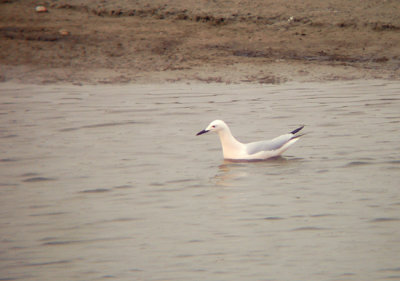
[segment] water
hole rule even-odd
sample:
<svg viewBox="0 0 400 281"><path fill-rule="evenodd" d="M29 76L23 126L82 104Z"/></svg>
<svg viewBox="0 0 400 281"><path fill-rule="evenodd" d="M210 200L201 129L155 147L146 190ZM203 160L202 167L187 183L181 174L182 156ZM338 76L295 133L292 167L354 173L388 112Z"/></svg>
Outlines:
<svg viewBox="0 0 400 281"><path fill-rule="evenodd" d="M0 166L0 280L315 280L400 280L400 84L396 82L374 81L357 81L320 84L291 84L268 86L226 85L80 86L34 86L2 84L0 100ZM286 152L282 158L255 163L232 163L223 161L218 138L211 134L194 136L211 121L216 118L225 120L239 140L245 142L271 138L305 124L306 135Z"/></svg>

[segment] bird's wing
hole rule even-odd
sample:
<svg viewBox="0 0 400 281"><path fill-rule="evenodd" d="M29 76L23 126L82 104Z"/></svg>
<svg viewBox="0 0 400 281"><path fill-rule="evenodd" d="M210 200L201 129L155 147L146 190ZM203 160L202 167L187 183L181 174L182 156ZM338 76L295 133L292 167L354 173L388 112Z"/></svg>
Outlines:
<svg viewBox="0 0 400 281"><path fill-rule="evenodd" d="M250 155L263 151L271 151L276 150L280 148L293 138L295 136L291 133L287 134L285 134L275 138L271 140L262 141L254 142L246 144L246 149L248 154Z"/></svg>

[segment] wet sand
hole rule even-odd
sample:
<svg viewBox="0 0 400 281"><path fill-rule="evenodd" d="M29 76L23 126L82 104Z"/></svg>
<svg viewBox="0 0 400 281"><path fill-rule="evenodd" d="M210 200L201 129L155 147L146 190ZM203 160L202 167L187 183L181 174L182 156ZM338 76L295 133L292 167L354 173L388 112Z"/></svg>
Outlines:
<svg viewBox="0 0 400 281"><path fill-rule="evenodd" d="M176 82L202 82L278 84L289 81L322 81L364 79L399 79L400 18L398 14L400 3L394 0L378 1L351 1L339 0L324 2L314 0L300 1L211 1L111 1L46 1L47 13L36 13L37 1L7 1L0 2L0 80L35 84L58 83L89 84L153 83Z"/></svg>
<svg viewBox="0 0 400 281"><path fill-rule="evenodd" d="M400 186L399 83L383 81L355 81L328 83L286 83L282 85L224 85L208 84L128 85L124 86L106 85L89 86L1 84L0 109L0 275L3 280L261 280L394 280L399 278L400 242ZM234 163L223 161L220 145L216 135L194 136L214 118L221 118L228 122L234 135L244 142L271 138L305 124L305 135L279 159L253 163Z"/></svg>

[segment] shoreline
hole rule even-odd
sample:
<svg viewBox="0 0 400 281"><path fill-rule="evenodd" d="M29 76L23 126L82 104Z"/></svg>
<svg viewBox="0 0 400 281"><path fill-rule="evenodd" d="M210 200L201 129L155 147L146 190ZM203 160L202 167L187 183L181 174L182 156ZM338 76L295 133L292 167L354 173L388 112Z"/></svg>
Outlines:
<svg viewBox="0 0 400 281"><path fill-rule="evenodd" d="M398 76L386 71L368 71L350 67L339 68L320 65L303 65L277 64L270 66L268 71L263 68L256 68L252 66L239 64L234 66L235 70L225 68L219 69L217 68L205 70L201 68L188 71L175 71L153 72L133 73L128 70L111 70L107 69L101 70L49 69L39 69L28 66L8 66L0 65L0 70L3 75L0 80L0 84L7 83L14 83L38 85L59 84L82 85L119 85L134 84L143 85L152 84L181 83L190 84L203 83L208 84L212 83L225 84L249 84L256 85L271 84L271 85L295 82L302 83L312 83L317 82L321 83L339 81L355 81L359 80L368 81L373 80L400 81Z"/></svg>

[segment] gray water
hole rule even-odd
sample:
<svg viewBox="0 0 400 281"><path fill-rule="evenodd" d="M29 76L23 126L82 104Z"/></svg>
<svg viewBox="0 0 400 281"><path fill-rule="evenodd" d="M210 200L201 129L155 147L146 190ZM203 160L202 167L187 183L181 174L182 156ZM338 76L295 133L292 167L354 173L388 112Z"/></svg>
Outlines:
<svg viewBox="0 0 400 281"><path fill-rule="evenodd" d="M9 84L0 84L0 280L299 280L400 280L400 82L374 81L356 81L319 84L291 84L268 86L224 85L84 86L33 86ZM217 136L212 134L194 136L214 119L223 119L229 124L234 135L243 142L272 138L305 124L305 135L280 158L262 162L232 163L224 161Z"/></svg>

